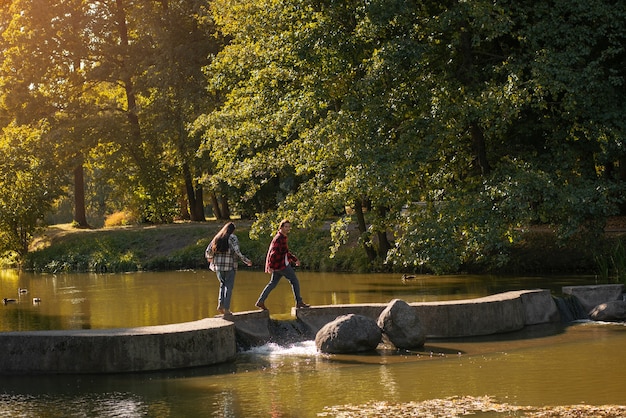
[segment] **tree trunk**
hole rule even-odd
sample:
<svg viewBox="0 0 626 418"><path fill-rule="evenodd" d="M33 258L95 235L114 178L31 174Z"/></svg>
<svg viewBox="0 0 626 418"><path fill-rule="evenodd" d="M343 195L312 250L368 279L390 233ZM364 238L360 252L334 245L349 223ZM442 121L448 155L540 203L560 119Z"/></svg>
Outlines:
<svg viewBox="0 0 626 418"><path fill-rule="evenodd" d="M182 194L179 200L180 215L181 219L186 220L190 220L189 207L189 205L186 198Z"/></svg>
<svg viewBox="0 0 626 418"><path fill-rule="evenodd" d="M219 207L219 202L215 193L216 192L211 192L210 195L211 203L213 214L214 215L216 219L223 219L220 206Z"/></svg>
<svg viewBox="0 0 626 418"><path fill-rule="evenodd" d="M74 222L81 228L90 228L86 218L85 200L84 177L84 168L82 162L74 168Z"/></svg>
<svg viewBox="0 0 626 418"><path fill-rule="evenodd" d="M626 181L626 158L620 158L616 161L608 162L605 166L604 175L607 180L614 182L622 182ZM626 215L626 201L622 201L622 202L618 204L619 215Z"/></svg>
<svg viewBox="0 0 626 418"><path fill-rule="evenodd" d="M141 143L141 129L137 113L136 97L134 89L134 85L131 77L130 70L127 66L123 57L120 64L123 68L121 80L126 96L127 107L126 116L130 126L131 138L131 142L129 145L129 151L132 156L138 165L140 170L148 169L147 164L144 164L144 159L142 155L139 151ZM116 17L120 40L120 45L125 54L129 48L128 31L126 20L126 14L123 0L116 0Z"/></svg>
<svg viewBox="0 0 626 418"><path fill-rule="evenodd" d="M461 60L457 75L459 79L465 86L470 87L476 84L473 72L472 43L471 34L464 28L468 27L467 22L465 22L460 29L460 54ZM483 132L478 123L478 120L471 120L469 127L473 156L474 169L480 174L484 176L490 173L491 168L487 158L486 148L486 144Z"/></svg>
<svg viewBox="0 0 626 418"><path fill-rule="evenodd" d="M203 188L202 185L198 184L196 185L195 194L196 199L195 202L194 209L192 209L193 217L192 215L192 220L196 220L202 222L206 221L204 210Z"/></svg>
<svg viewBox="0 0 626 418"><path fill-rule="evenodd" d="M220 200L221 200L221 210L220 210L222 217L221 219L225 220L229 220L231 216L231 213L227 197L223 195L222 196Z"/></svg>
<svg viewBox="0 0 626 418"><path fill-rule="evenodd" d="M388 239L386 231L379 231L377 235L379 245L378 252L379 256L384 260L386 258L387 254L391 248L391 245ZM389 209L383 207L379 207L378 210L379 216L384 219Z"/></svg>
<svg viewBox="0 0 626 418"><path fill-rule="evenodd" d="M474 155L474 160L479 172L484 176L489 174L491 172L491 168L487 158L486 150L486 146L484 136L482 130L476 123L472 123L470 127L470 134L472 139L472 143Z"/></svg>
<svg viewBox="0 0 626 418"><path fill-rule="evenodd" d="M366 237L367 232L367 228L365 220L361 200L356 200L354 209L357 219L358 228L360 232L362 237L364 237L363 242L363 247L370 261L375 261L376 253L372 245L371 239L368 237Z"/></svg>
<svg viewBox="0 0 626 418"><path fill-rule="evenodd" d="M183 174L187 196L189 213L191 221L205 221L206 219L204 215L203 200L202 186L198 185L194 188L192 176L188 163L183 163Z"/></svg>

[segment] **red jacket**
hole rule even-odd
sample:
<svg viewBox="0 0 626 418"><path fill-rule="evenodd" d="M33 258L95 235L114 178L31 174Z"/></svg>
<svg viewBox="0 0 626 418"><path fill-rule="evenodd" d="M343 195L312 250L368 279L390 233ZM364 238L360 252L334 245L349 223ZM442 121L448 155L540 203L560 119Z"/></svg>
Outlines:
<svg viewBox="0 0 626 418"><path fill-rule="evenodd" d="M273 237L266 257L265 272L270 273L274 270L283 270L286 266L286 257L290 264L294 264L298 263L298 258L288 251L287 236L279 232Z"/></svg>

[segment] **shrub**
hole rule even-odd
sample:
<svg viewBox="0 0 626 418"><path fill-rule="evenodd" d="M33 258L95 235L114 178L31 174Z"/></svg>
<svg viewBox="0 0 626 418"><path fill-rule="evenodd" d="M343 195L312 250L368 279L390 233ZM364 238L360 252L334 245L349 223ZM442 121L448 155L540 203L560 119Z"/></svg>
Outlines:
<svg viewBox="0 0 626 418"><path fill-rule="evenodd" d="M127 225L138 224L137 217L131 213L127 211L122 211L113 213L106 217L104 224L105 227L125 226Z"/></svg>

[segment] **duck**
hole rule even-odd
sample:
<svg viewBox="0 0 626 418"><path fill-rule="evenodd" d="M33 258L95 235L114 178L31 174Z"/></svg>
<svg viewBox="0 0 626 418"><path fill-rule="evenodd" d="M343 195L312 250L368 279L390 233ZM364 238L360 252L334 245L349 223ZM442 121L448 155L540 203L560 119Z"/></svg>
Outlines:
<svg viewBox="0 0 626 418"><path fill-rule="evenodd" d="M5 305L9 303L13 303L18 301L16 299L8 298L3 298L2 300Z"/></svg>
<svg viewBox="0 0 626 418"><path fill-rule="evenodd" d="M405 282L410 280L415 279L416 276L415 275L411 275L403 274L401 278L402 282Z"/></svg>
<svg viewBox="0 0 626 418"><path fill-rule="evenodd" d="M25 288L18 288L18 293L23 294L28 293L28 290Z"/></svg>
<svg viewBox="0 0 626 418"><path fill-rule="evenodd" d="M33 304L37 304L41 302L41 298L37 297L34 297L33 300Z"/></svg>

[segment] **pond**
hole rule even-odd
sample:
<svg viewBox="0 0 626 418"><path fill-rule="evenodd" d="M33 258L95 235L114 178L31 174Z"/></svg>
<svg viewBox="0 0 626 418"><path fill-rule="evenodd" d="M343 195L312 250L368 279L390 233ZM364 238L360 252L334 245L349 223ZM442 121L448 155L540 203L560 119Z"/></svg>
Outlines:
<svg viewBox="0 0 626 418"><path fill-rule="evenodd" d="M210 367L160 373L64 376L3 376L0 380L0 416L51 417L232 417L403 416L389 411L419 403L433 403L453 416L450 397L467 397L471 401L504 404L503 412L488 412L486 416L526 416L527 411L514 411L516 407L567 408L624 404L626 365L622 358L626 342L626 325L583 322L530 327L520 332L487 337L428 341L422 350L410 352L380 352L356 356L330 356L318 354L311 340L284 348L269 344L238 355L234 362ZM16 298L16 302L0 306L0 331L46 329L109 328L153 325L191 321L216 315L217 281L213 272L201 271L107 275L37 275L3 271L0 275L0 297ZM474 298L509 290L547 288L557 295L563 285L596 284L593 277L419 276L403 283L399 275L375 274L330 274L299 272L304 300L313 305L384 302L397 298L410 302ZM238 273L231 308L235 311L251 310L269 275L244 269ZM289 319L293 300L288 282L283 280L266 301L273 319ZM347 414L348 403L361 413ZM28 293L18 293L17 288L28 288ZM386 411L375 416L378 407ZM462 398L452 403L460 406Z"/></svg>

